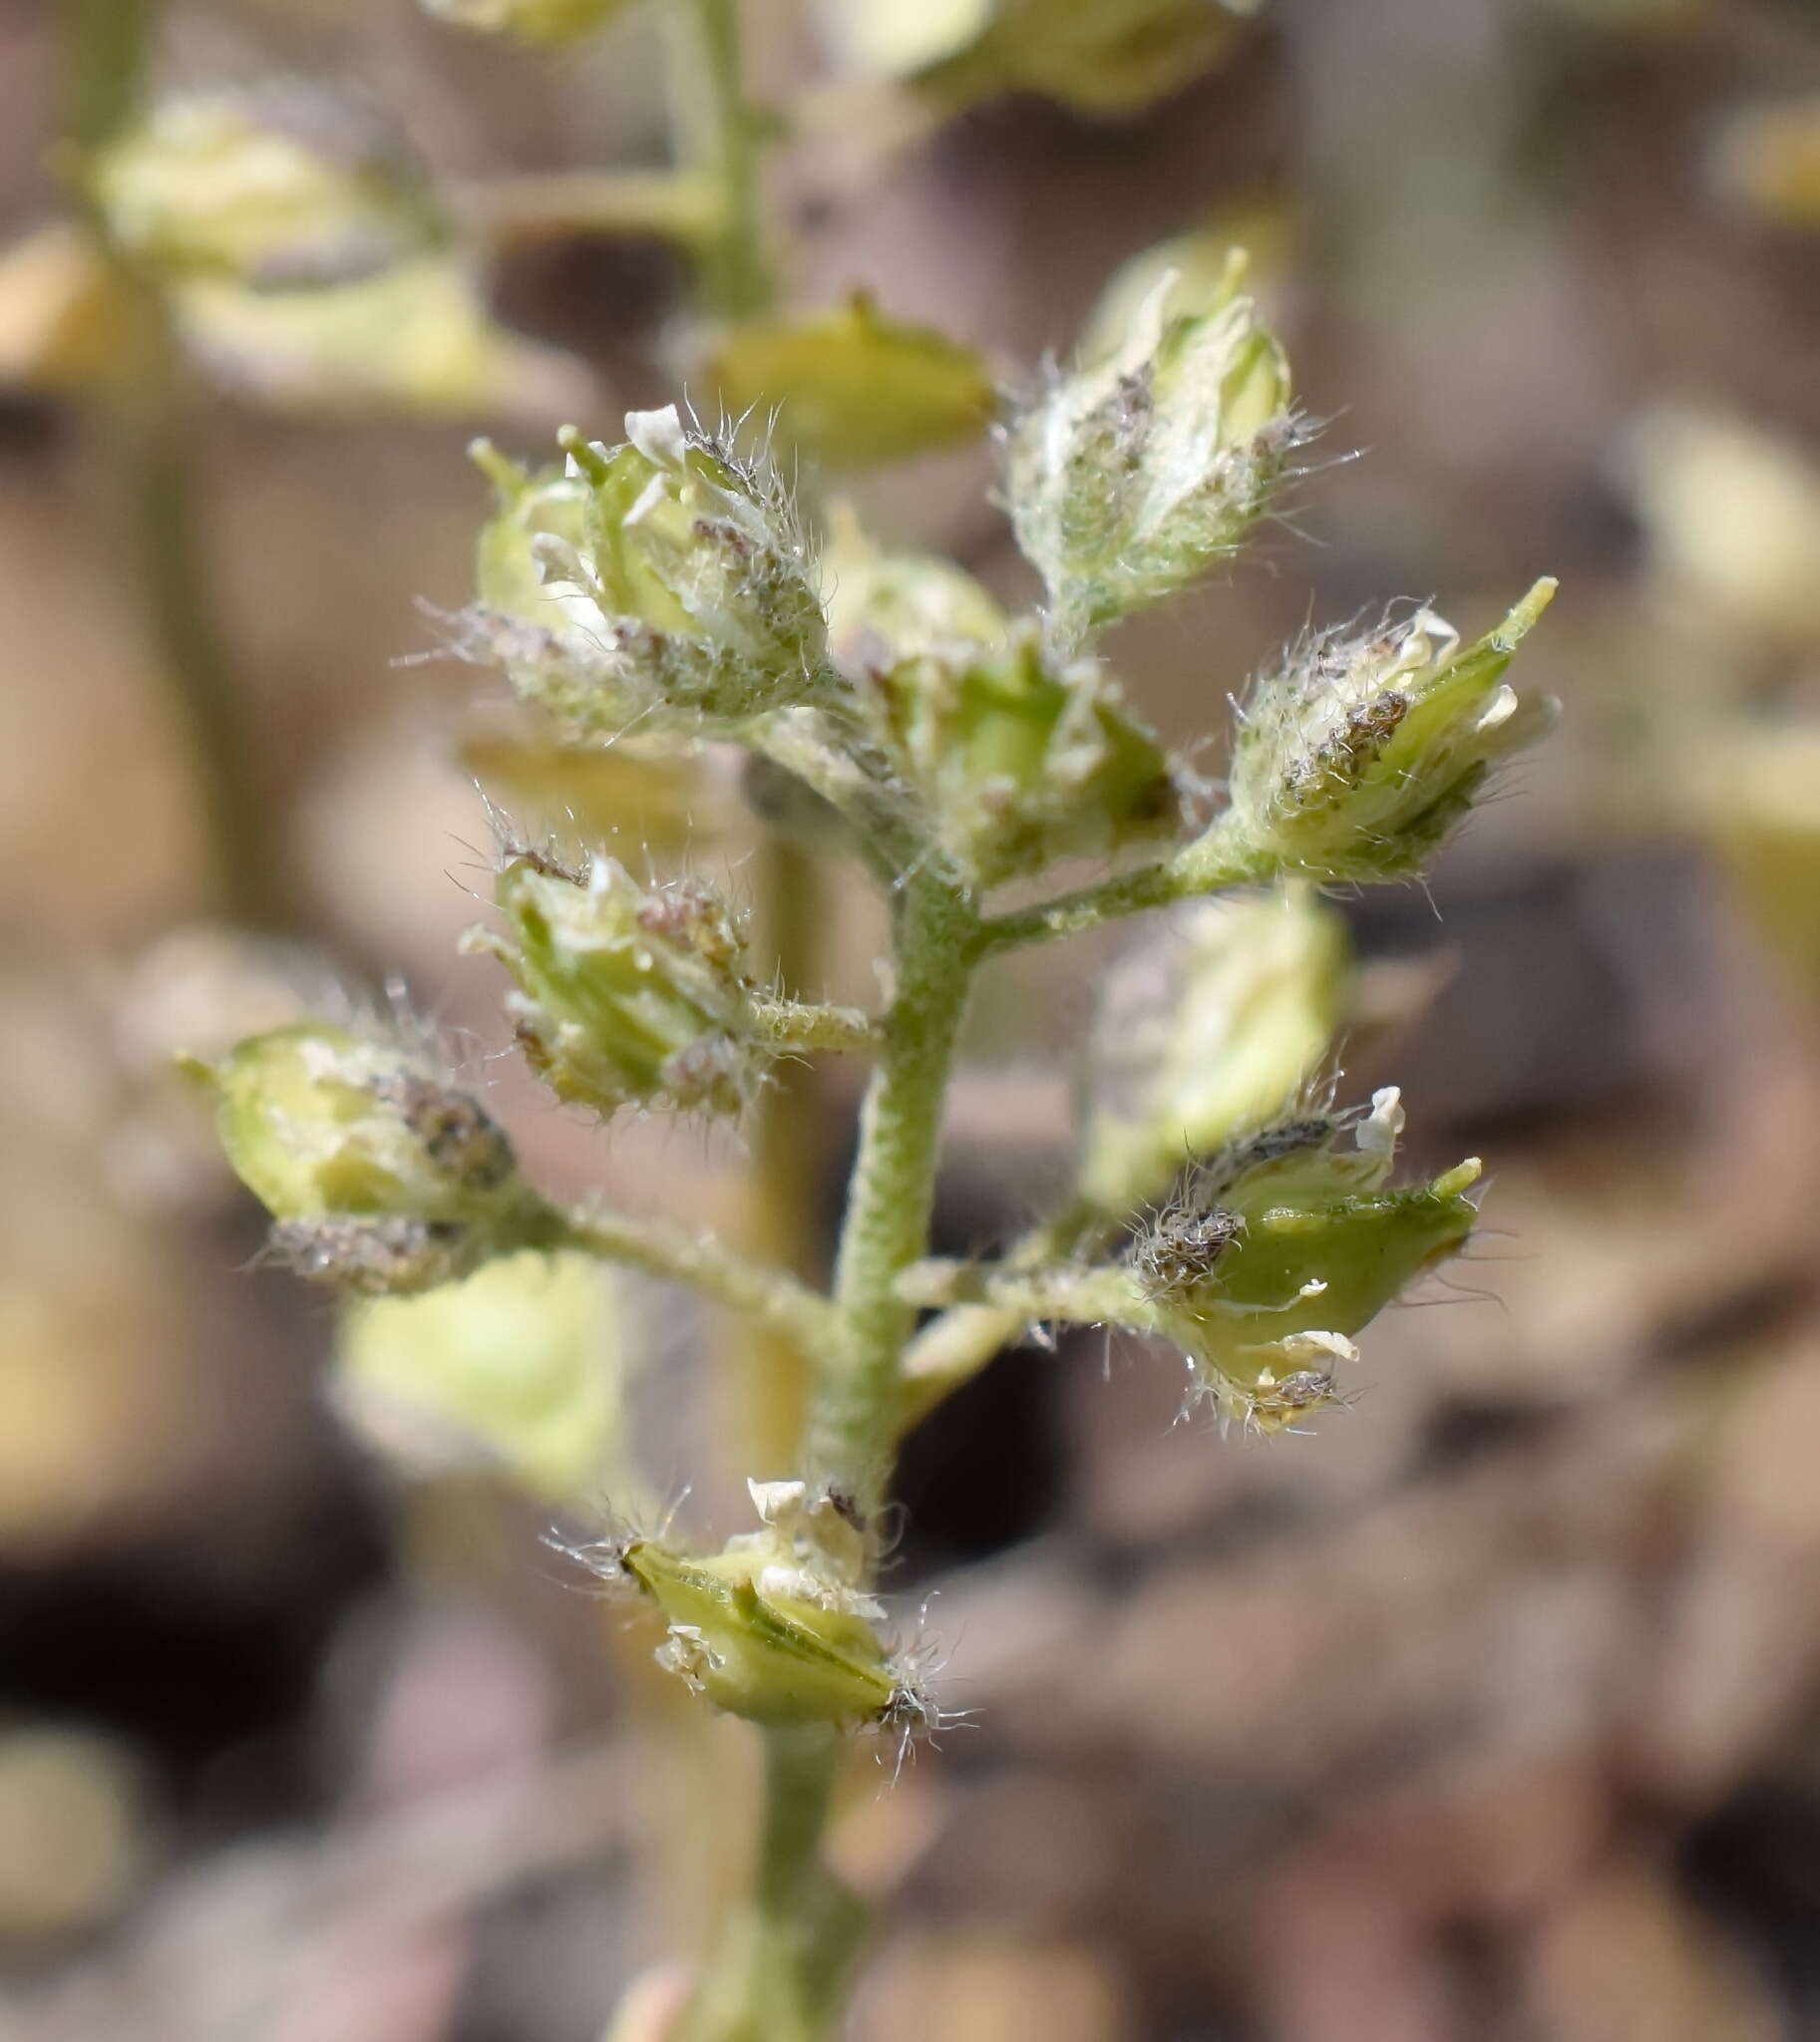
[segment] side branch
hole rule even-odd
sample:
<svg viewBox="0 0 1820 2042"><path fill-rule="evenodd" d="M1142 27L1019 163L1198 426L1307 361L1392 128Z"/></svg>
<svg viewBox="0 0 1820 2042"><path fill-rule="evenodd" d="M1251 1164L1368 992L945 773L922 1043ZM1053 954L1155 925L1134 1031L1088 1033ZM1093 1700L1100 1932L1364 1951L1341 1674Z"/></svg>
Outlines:
<svg viewBox="0 0 1820 2042"><path fill-rule="evenodd" d="M741 1259L713 1237L697 1235L681 1227L594 1208L583 1208L561 1215L551 1245L572 1247L685 1287L791 1341L812 1358L826 1360L840 1351L839 1319L829 1301L783 1271Z"/></svg>
<svg viewBox="0 0 1820 2042"><path fill-rule="evenodd" d="M1151 863L1036 906L989 918L980 927L977 955L982 959L1021 945L1079 933L1108 921L1241 885L1264 882L1275 874L1276 862L1266 854L1234 843L1232 831L1223 819L1170 858Z"/></svg>
<svg viewBox="0 0 1820 2042"><path fill-rule="evenodd" d="M958 1305L989 1307L994 1313L1015 1314L1024 1321L1055 1321L1080 1324L1144 1324L1148 1317L1145 1301L1124 1270L1107 1266L1057 1266L1019 1270L1000 1266L934 1259L919 1262L905 1271L898 1284L899 1297L917 1306Z"/></svg>
<svg viewBox="0 0 1820 2042"><path fill-rule="evenodd" d="M762 1041L779 1052L842 1052L865 1053L878 1050L883 1038L882 1024L858 1008L760 997L752 1002L753 1018Z"/></svg>

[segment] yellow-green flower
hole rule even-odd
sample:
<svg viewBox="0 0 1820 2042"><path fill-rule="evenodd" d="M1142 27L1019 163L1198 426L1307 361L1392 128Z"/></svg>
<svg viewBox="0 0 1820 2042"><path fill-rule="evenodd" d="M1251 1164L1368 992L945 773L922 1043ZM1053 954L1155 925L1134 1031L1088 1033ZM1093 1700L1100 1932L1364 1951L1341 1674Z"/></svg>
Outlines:
<svg viewBox="0 0 1820 2042"><path fill-rule="evenodd" d="M1180 826L1182 800L1158 740L1126 709L1111 678L1093 660L1063 660L1048 653L1034 628L1018 627L1001 647L953 646L901 660L870 677L888 751L918 798L933 842L969 882L985 886L1040 869L1066 855L1104 855L1125 845L1169 835Z"/></svg>
<svg viewBox="0 0 1820 2042"><path fill-rule="evenodd" d="M471 930L467 944L496 955L519 983L507 1002L526 1055L558 1097L608 1115L628 1104L664 1103L685 1111L736 1114L750 1090L755 1069L749 996L739 933L724 908L702 888L681 884L646 890L613 858L597 857L585 872L568 872L541 855L521 854L508 860L496 883L496 899L508 925L507 935Z"/></svg>
<svg viewBox="0 0 1820 2042"><path fill-rule="evenodd" d="M273 1246L304 1273L358 1289L422 1290L471 1269L489 1256L535 1237L546 1217L546 1206L520 1180L510 1143L478 1100L448 1084L422 1053L390 1040L332 1024L307 1021L248 1038L214 1066L188 1066L215 1094L218 1135L231 1167L277 1221Z"/></svg>
<svg viewBox="0 0 1820 2042"><path fill-rule="evenodd" d="M1481 791L1492 766L1546 730L1555 711L1547 697L1523 697L1503 678L1518 646L1551 600L1557 584L1544 578L1487 635L1463 649L1454 630L1426 608L1405 621L1352 639L1328 632L1300 642L1277 670L1255 688L1243 714L1231 771L1231 825L1245 845L1285 868L1322 879L1381 880L1417 871Z"/></svg>
<svg viewBox="0 0 1820 2042"><path fill-rule="evenodd" d="M1200 1384L1222 1413L1271 1432L1334 1399L1333 1363L1350 1357L1350 1340L1423 1271L1460 1251L1477 1219L1466 1193L1481 1173L1474 1158L1424 1185L1397 1187L1390 1182L1403 1114L1394 1088L1376 1094L1371 1114L1355 1124L1351 1148L1340 1145L1341 1123L1318 1116L1278 1126L1241 1146L1190 1188L1179 1206L1163 1211L1133 1251L1133 1280L1150 1307L1152 1325L1184 1349Z"/></svg>
<svg viewBox="0 0 1820 2042"><path fill-rule="evenodd" d="M627 441L613 449L564 432L565 470L529 475L479 450L500 495L500 510L481 538L481 607L470 616L470 648L498 659L519 692L579 733L616 733L641 716L658 728L698 729L705 719L732 723L813 699L825 681L826 625L805 542L776 478L683 425L675 407L626 416Z"/></svg>
<svg viewBox="0 0 1820 2042"><path fill-rule="evenodd" d="M166 100L98 154L88 168L88 185L115 241L139 262L174 279L224 278L267 291L322 287L371 276L421 252L444 235L424 178L393 135L348 103L298 85L257 93L188 95Z"/></svg>
<svg viewBox="0 0 1820 2042"><path fill-rule="evenodd" d="M930 1713L908 1669L888 1652L875 1626L880 1606L857 1585L864 1544L836 1497L811 1494L801 1482L749 1484L764 1529L732 1539L717 1555L691 1559L651 1539L627 1538L614 1553L618 1566L657 1602L669 1626L658 1660L716 1706L760 1723L781 1727L823 1723L843 1728L888 1725L916 1728Z"/></svg>
<svg viewBox="0 0 1820 2042"><path fill-rule="evenodd" d="M839 310L746 322L723 331L704 365L704 375L727 412L774 421L775 436L787 448L829 468L854 469L901 461L921 453L968 443L983 434L995 410L995 386L978 352L928 327L888 318L865 293L856 293Z"/></svg>
<svg viewBox="0 0 1820 2042"><path fill-rule="evenodd" d="M1230 287L1216 310L1173 313L1167 309L1173 278L1165 276L1138 311L1124 343L1112 354L1050 382L1016 423L1009 441L1007 496L1018 544L1044 577L1060 634L1077 636L1188 585L1238 545L1264 509L1297 441L1286 356L1239 288L1243 258L1230 265Z"/></svg>

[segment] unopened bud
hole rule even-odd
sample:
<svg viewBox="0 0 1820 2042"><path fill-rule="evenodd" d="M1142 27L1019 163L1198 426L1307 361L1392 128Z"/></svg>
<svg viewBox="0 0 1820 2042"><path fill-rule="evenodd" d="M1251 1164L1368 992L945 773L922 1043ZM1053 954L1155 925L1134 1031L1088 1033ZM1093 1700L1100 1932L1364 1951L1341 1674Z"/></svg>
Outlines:
<svg viewBox="0 0 1820 2042"><path fill-rule="evenodd" d="M1478 1216L1466 1193L1480 1174L1474 1158L1427 1184L1399 1187L1391 1184L1402 1111L1394 1088L1375 1094L1371 1114L1353 1122L1350 1148L1340 1142L1344 1122L1313 1117L1266 1131L1213 1167L1178 1205L1162 1212L1134 1246L1129 1267L1159 1330L1182 1346L1202 1388L1227 1416L1270 1432L1333 1400L1332 1363L1351 1357L1351 1339L1418 1275L1461 1249Z"/></svg>
<svg viewBox="0 0 1820 2042"><path fill-rule="evenodd" d="M836 311L736 325L721 335L703 370L727 413L775 415L775 433L785 447L832 469L854 469L896 462L932 450L967 444L984 432L995 407L994 385L978 353L932 329L885 317L868 294L857 293Z"/></svg>
<svg viewBox="0 0 1820 2042"><path fill-rule="evenodd" d="M475 1098L449 1085L421 1052L390 1040L312 1021L250 1037L213 1066L188 1065L215 1093L218 1135L231 1167L273 1216L275 1248L303 1273L359 1290L416 1290L443 1282L536 1235L546 1214L542 1200L522 1183L506 1136Z"/></svg>
<svg viewBox="0 0 1820 2042"><path fill-rule="evenodd" d="M169 99L103 149L89 166L89 187L117 243L138 262L175 280L225 278L266 291L315 288L370 276L413 256L442 236L425 179L394 135L361 109L323 92L289 85L259 93L194 95Z"/></svg>
<svg viewBox="0 0 1820 2042"><path fill-rule="evenodd" d="M1367 881L1402 877L1417 871L1479 795L1493 766L1547 729L1556 708L1546 697L1522 697L1503 678L1512 656L1554 594L1556 582L1544 578L1485 637L1462 650L1457 633L1429 610L1359 638L1324 633L1296 645L1279 669L1257 686L1246 708L1232 764L1230 825L1247 848L1315 878Z"/></svg>
<svg viewBox="0 0 1820 2042"><path fill-rule="evenodd" d="M770 1726L918 1727L933 1717L910 1668L888 1651L876 1627L880 1606L859 1584L865 1542L840 1499L793 1483L749 1484L762 1521L761 1531L733 1538L717 1555L690 1558L650 1538L628 1537L615 1543L609 1559L614 1572L635 1582L657 1602L669 1625L658 1661L717 1707ZM605 1571L597 1546L579 1552L598 1571Z"/></svg>
<svg viewBox="0 0 1820 2042"><path fill-rule="evenodd" d="M737 1114L756 1077L749 998L738 931L724 908L707 890L685 883L647 890L611 857L596 857L585 872L568 872L542 855L522 854L509 859L496 884L496 899L509 927L505 936L471 930L467 945L496 955L519 983L507 1002L528 1059L558 1097L608 1116L625 1104L662 1104L684 1111Z"/></svg>
<svg viewBox="0 0 1820 2042"><path fill-rule="evenodd" d="M970 882L983 886L1037 871L1067 855L1103 855L1132 843L1168 836L1180 827L1182 798L1157 739L1126 709L1110 676L1092 659L1061 660L1047 652L1034 628L1023 627L1001 649L954 647L902 661L871 677L890 751L921 801L933 841Z"/></svg>
<svg viewBox="0 0 1820 2042"><path fill-rule="evenodd" d="M570 431L560 437L568 459L562 475L519 476L495 458L482 456L502 493L502 510L482 540L482 608L470 619L474 639L503 665L516 688L575 731L614 733L642 714L661 727L698 727L704 719L728 723L812 700L823 682L827 632L806 546L783 491L771 475L683 425L674 407L626 416L627 442L611 450Z"/></svg>
<svg viewBox="0 0 1820 2042"><path fill-rule="evenodd" d="M1235 893L1181 907L1121 962L1106 991L1095 1033L1094 1104L1085 1135L1079 1190L1097 1210L1120 1215L1161 1194L1184 1165L1215 1155L1241 1131L1275 1120L1318 1067L1338 1025L1348 963L1344 919L1306 889L1261 894Z"/></svg>
<svg viewBox="0 0 1820 2042"><path fill-rule="evenodd" d="M1018 421L1009 441L1008 498L1017 543L1044 577L1060 635L1075 637L1184 587L1237 547L1263 510L1300 435L1290 412L1289 370L1279 343L1261 325L1253 300L1236 294L1244 258L1234 259L1232 293L1218 310L1170 315L1166 306L1173 278L1164 277L1135 317L1129 336L1113 355L1052 381Z"/></svg>

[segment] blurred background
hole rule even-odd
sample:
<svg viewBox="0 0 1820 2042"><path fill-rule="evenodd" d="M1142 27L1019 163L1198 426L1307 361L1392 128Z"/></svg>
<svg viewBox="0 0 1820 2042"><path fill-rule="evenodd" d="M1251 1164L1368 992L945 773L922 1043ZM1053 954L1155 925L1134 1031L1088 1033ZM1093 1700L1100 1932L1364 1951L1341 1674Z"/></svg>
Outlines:
<svg viewBox="0 0 1820 2042"><path fill-rule="evenodd" d="M1368 1331L1353 1409L1267 1444L1182 1422L1174 1364L1093 1338L1006 1353L910 1443L892 1590L941 1638L943 1698L979 1713L901 1773L860 1767L836 1850L888 1917L853 2034L1102 2042L1756 2042L1820 2035L1820 28L1808 0L1274 0L1132 107L1017 77L929 112L865 69L893 10L752 0L747 26L758 91L801 112L771 191L792 302L830 304L854 287L976 348L1007 384L1070 343L1121 261L1173 235L1244 244L1324 435L1287 519L1211 588L1119 632L1115 664L1173 743L1225 728L1227 693L1301 624L1421 596L1476 634L1541 572L1564 590L1524 662L1567 713L1432 878L1343 901L1359 962L1346 1095L1400 1082L1419 1165L1487 1157L1486 1227L1467 1262ZM537 1539L551 1514L358 1368L321 1294L257 1260L263 1228L168 1062L288 1014L319 985L401 982L463 1044L542 1179L733 1224L738 1147L640 1123L606 1137L545 1102L509 1059L494 966L456 955L492 842L475 781L517 813L556 809L749 884L755 832L721 763L556 762L480 672L437 656L489 501L466 440L542 459L553 426L668 399L697 359L684 269L663 241L489 198L576 169L657 165L666 149L651 8L560 54L508 51L387 0L171 0L155 50L163 90L308 88L392 124L453 205L462 251L411 305L373 296L304 327L275 300L185 302L156 376L129 371L60 186L54 10L0 0L0 2034L10 2042L549 2042L592 2035L642 1964L678 1953L739 1865L750 1785L740 1729L671 1710L633 1636ZM980 992L950 1122L938 1244L955 1252L1009 1238L1066 1170L1077 1051L1125 934L996 966ZM624 1281L588 1307L653 1490L720 1524L741 1464L710 1325L678 1294ZM867 524L1029 600L979 440L851 483ZM876 909L852 872L833 873L820 969L843 998L872 998ZM855 1077L829 1069L800 1101L827 1213L838 1212ZM157 595L205 587L213 623Z"/></svg>

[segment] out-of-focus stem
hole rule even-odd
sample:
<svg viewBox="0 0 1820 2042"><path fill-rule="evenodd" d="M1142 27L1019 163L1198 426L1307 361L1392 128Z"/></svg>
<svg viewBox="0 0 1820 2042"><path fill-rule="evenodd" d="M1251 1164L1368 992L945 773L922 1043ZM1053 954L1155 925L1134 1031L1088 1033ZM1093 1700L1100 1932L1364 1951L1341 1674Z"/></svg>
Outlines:
<svg viewBox="0 0 1820 2042"><path fill-rule="evenodd" d="M765 1794L759 1849L749 1899L733 1919L692 2009L689 2042L822 2042L838 2021L854 1960L867 1925L868 1909L824 1865L820 1855L839 1759L838 1733L816 1727L764 1732Z"/></svg>
<svg viewBox="0 0 1820 2042"><path fill-rule="evenodd" d="M117 257L98 221L92 223L105 253L118 270L119 300L131 323L130 369L105 418L132 565L152 646L185 741L208 833L215 886L223 911L248 925L277 925L287 916L262 806L246 775L248 755L228 660L211 599L192 495L190 388L165 308L156 290ZM58 0L60 126L66 153L77 168L132 116L144 94L158 11L152 0Z"/></svg>
<svg viewBox="0 0 1820 2042"><path fill-rule="evenodd" d="M743 1252L806 1280L819 1275L822 1169L825 1162L821 1075L813 1063L784 1060L776 1064L755 1108L738 1233ZM774 971L786 994L813 982L820 965L820 938L826 906L822 875L812 855L782 832L761 839L751 861L758 953ZM757 1324L743 1335L739 1370L748 1472L768 1475L795 1470L800 1455L814 1356L804 1345Z"/></svg>
<svg viewBox="0 0 1820 2042"><path fill-rule="evenodd" d="M718 194L718 229L698 242L700 291L709 310L723 317L737 317L763 310L773 296L773 282L766 257L757 157L758 122L745 97L737 0L670 0L664 11L672 41L669 71L673 129L679 166L711 182Z"/></svg>
<svg viewBox="0 0 1820 2042"><path fill-rule="evenodd" d="M455 210L476 232L498 244L582 232L612 235L646 235L695 249L717 234L722 210L719 189L708 177L692 172L623 170L577 171L491 177L453 192Z"/></svg>

